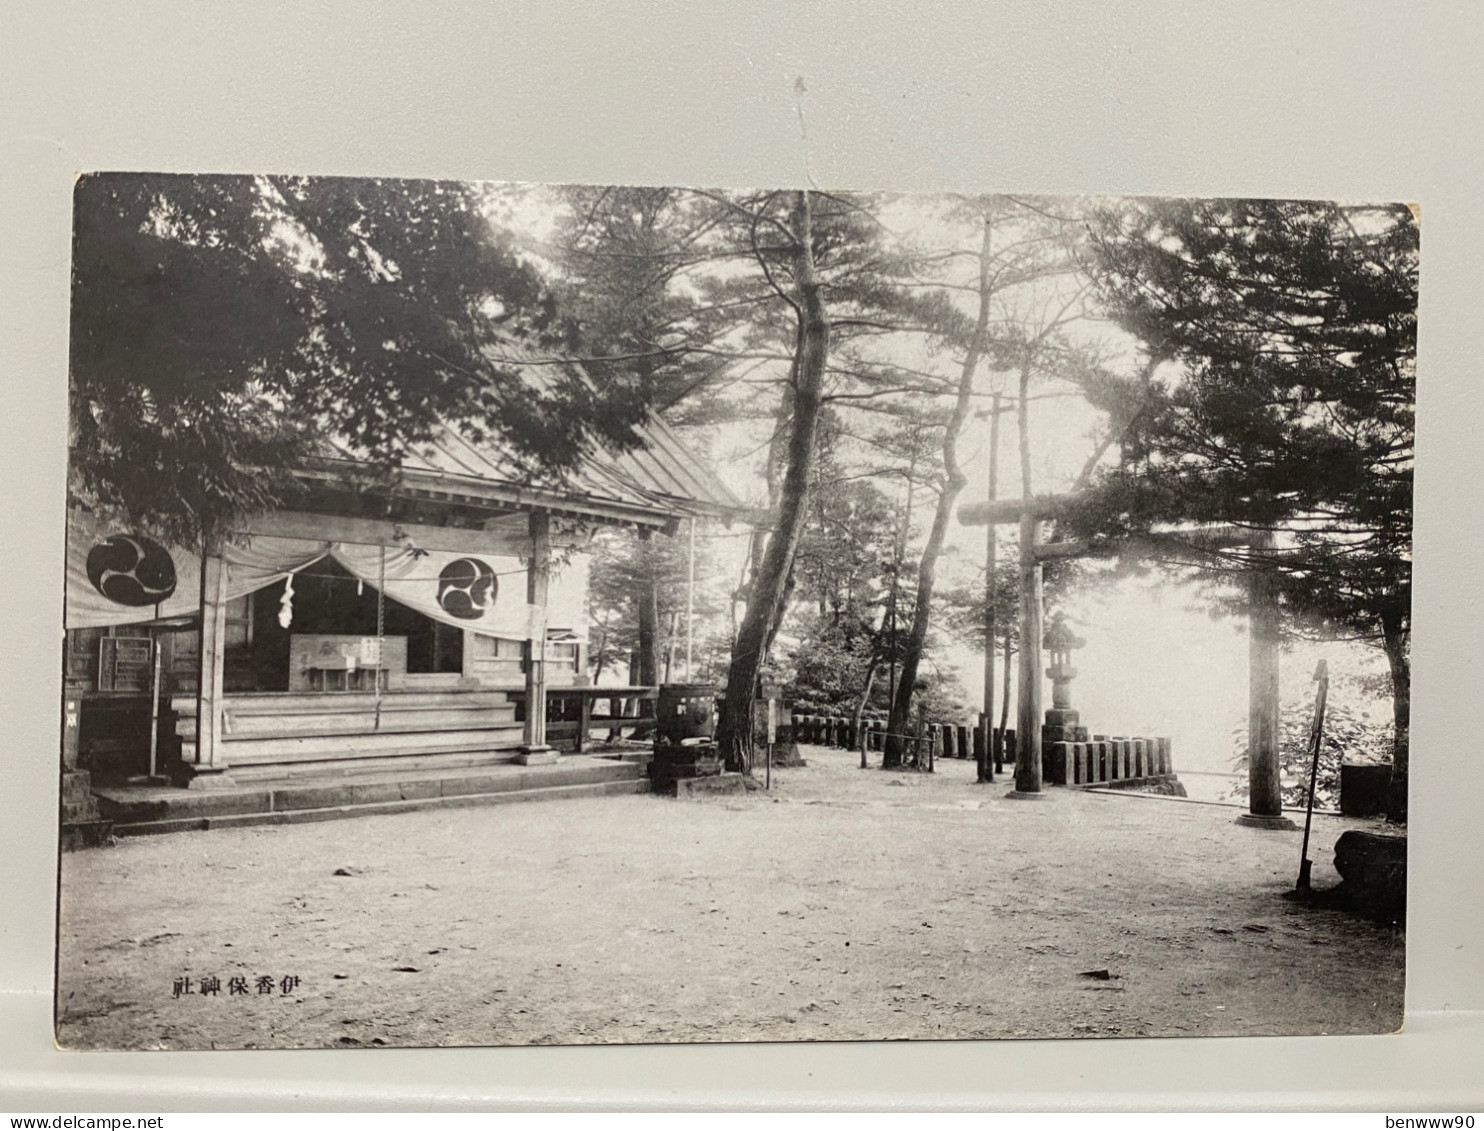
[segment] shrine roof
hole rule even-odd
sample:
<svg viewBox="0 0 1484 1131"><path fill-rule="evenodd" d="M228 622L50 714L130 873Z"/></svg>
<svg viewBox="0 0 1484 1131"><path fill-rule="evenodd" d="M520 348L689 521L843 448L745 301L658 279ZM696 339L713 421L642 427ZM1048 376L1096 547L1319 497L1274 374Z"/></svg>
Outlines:
<svg viewBox="0 0 1484 1131"><path fill-rule="evenodd" d="M536 509L642 526L666 527L692 515L734 519L747 509L662 418L656 415L633 428L636 445L624 451L594 445L569 473L557 480L538 478L510 452L491 442L476 444L451 426L442 426L432 440L404 453L393 490L428 496L462 499L518 509ZM321 468L327 471L365 466L358 453L345 441L333 441Z"/></svg>

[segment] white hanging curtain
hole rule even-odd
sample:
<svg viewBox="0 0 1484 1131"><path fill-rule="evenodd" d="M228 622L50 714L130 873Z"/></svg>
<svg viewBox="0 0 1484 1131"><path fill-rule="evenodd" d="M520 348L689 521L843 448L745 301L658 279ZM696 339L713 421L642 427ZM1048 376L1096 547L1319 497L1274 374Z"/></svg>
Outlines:
<svg viewBox="0 0 1484 1131"><path fill-rule="evenodd" d="M226 566L225 599L234 600L285 579L325 557L331 550L330 543L315 543L294 539L255 535L245 544L228 546L223 555Z"/></svg>
<svg viewBox="0 0 1484 1131"><path fill-rule="evenodd" d="M65 626L69 629L143 623L168 617L189 616L199 612L199 558L176 547L168 547L128 529L103 524L85 512L69 508L68 517L65 592Z"/></svg>
<svg viewBox="0 0 1484 1131"><path fill-rule="evenodd" d="M493 554L475 554L446 551L423 551L387 546L385 562L385 596L439 622L491 635L525 639L530 628L532 607L526 603L526 569L519 558ZM380 546L340 543L331 548L330 556L369 588L377 588L381 566Z"/></svg>
<svg viewBox="0 0 1484 1131"><path fill-rule="evenodd" d="M520 558L506 554L423 551L388 545L385 563L385 596L447 625L519 640L542 636L546 624L586 638L588 562L585 553L552 570L547 614L526 602L526 566ZM200 607L200 559L195 553L96 521L84 511L69 511L66 589L66 625L68 629L142 623L198 615ZM380 546L323 542L256 534L228 545L223 555L226 564L225 599L232 600L280 581L329 555L368 588L377 589L382 567Z"/></svg>
<svg viewBox="0 0 1484 1131"><path fill-rule="evenodd" d="M163 543L126 528L103 523L76 508L68 514L65 628L70 629L146 623L163 619L195 616L200 610L200 559L196 552ZM223 555L226 564L225 599L232 600L266 587L323 558L331 544L259 535L228 545Z"/></svg>

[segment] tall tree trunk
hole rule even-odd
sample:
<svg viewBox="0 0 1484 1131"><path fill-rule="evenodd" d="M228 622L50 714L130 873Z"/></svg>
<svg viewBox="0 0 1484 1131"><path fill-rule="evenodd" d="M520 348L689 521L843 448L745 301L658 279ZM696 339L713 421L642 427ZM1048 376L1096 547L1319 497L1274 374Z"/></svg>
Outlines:
<svg viewBox="0 0 1484 1131"><path fill-rule="evenodd" d="M1022 498L1028 502L1033 495L1029 441L1029 387L1032 365L1032 356L1027 351L1020 368L1018 386L1017 421L1017 433L1021 476Z"/></svg>
<svg viewBox="0 0 1484 1131"><path fill-rule="evenodd" d="M669 623L663 650L663 668L664 682L669 683L673 681L674 663L678 637L678 612L672 611L669 615Z"/></svg>
<svg viewBox="0 0 1484 1131"><path fill-rule="evenodd" d="M973 395L974 377L983 351L992 295L989 279L992 227L986 217L980 255L979 306L974 333L962 362L954 408L945 426L942 443L944 482L940 490L931 528L918 571L917 590L911 629L902 652L901 672L894 690L888 725L887 748L896 747L896 761L900 762L902 743L900 736L910 717L917 676L928 633L936 568L957 499L967 481L957 459L957 442L968 416Z"/></svg>
<svg viewBox="0 0 1484 1131"><path fill-rule="evenodd" d="M1396 620L1386 617L1383 621L1383 640L1391 676L1394 720L1393 769L1387 808L1388 819L1394 822L1407 821L1408 800L1410 708L1410 688L1409 631Z"/></svg>
<svg viewBox="0 0 1484 1131"><path fill-rule="evenodd" d="M888 637L889 674L887 692L890 701L898 684L899 646L900 577L904 563L906 541L909 536L914 496L916 457L915 446L908 471L906 504L898 528L894 546L894 556L887 625ZM894 730L888 725L888 733L883 745L883 769L896 768L902 764L904 743L893 736Z"/></svg>
<svg viewBox="0 0 1484 1131"><path fill-rule="evenodd" d="M1033 560L1039 532L1037 521L1026 513L1020 522L1019 545L1020 558L1018 616L1020 635L1019 673L1017 683L1017 734L1015 777L1017 792L1039 792L1041 784L1040 745L1041 714L1039 681L1042 677L1038 661L1042 614L1041 566ZM1033 494L1029 434L1029 386L1034 356L1028 348L1021 362L1018 384L1017 428L1022 495L1028 513Z"/></svg>
<svg viewBox="0 0 1484 1131"><path fill-rule="evenodd" d="M865 732L863 724L864 715L880 665L881 656L873 649L863 685L853 716L854 730L861 755L861 769L867 768L867 748Z"/></svg>
<svg viewBox="0 0 1484 1131"><path fill-rule="evenodd" d="M763 654L764 663L771 656L774 643L784 615L791 601L796 588L796 574L791 568L786 577L778 608L778 612L771 624L764 643Z"/></svg>
<svg viewBox="0 0 1484 1131"><path fill-rule="evenodd" d="M1004 734L1008 724L1011 686L1012 634L1011 626L1007 623L1003 638L1003 671L1000 719L998 728L1001 735L1001 760L996 762L995 769L996 774L1003 774L1003 764Z"/></svg>
<svg viewBox="0 0 1484 1131"><path fill-rule="evenodd" d="M609 613L601 623L598 645L596 651L596 659L592 679L594 685L598 684L604 668L609 636Z"/></svg>
<svg viewBox="0 0 1484 1131"><path fill-rule="evenodd" d="M782 613L786 584L805 522L807 494L815 456L815 440L823 396L823 379L828 356L830 328L822 300L813 257L811 204L808 190L800 190L793 210L795 285L798 326L792 376L794 411L776 523L758 572L734 648L717 736L718 747L728 769L751 775L753 756L750 706L762 666L764 649Z"/></svg>
<svg viewBox="0 0 1484 1131"><path fill-rule="evenodd" d="M978 767L978 781L991 782L998 769L992 762L992 739L994 703L996 638L997 632L995 600L997 565L997 526L989 522L987 528L986 562L986 588L983 703L984 733L982 754ZM991 401L988 488L988 500L994 502L998 493L999 419L1002 397L996 392Z"/></svg>

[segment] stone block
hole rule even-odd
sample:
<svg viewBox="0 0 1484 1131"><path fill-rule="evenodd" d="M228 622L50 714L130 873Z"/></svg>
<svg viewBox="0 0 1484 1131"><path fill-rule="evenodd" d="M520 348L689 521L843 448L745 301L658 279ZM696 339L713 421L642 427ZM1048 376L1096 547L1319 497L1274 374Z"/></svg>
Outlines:
<svg viewBox="0 0 1484 1131"><path fill-rule="evenodd" d="M1047 726L1064 727L1076 727L1081 717L1076 709L1052 707L1046 710L1044 722Z"/></svg>
<svg viewBox="0 0 1484 1131"><path fill-rule="evenodd" d="M354 804L354 787L344 782L313 787L296 787L275 791L272 798L271 807L276 811L329 808Z"/></svg>
<svg viewBox="0 0 1484 1131"><path fill-rule="evenodd" d="M1347 817L1369 817L1384 814L1391 778L1391 763L1343 762L1340 769L1340 810Z"/></svg>
<svg viewBox="0 0 1484 1131"><path fill-rule="evenodd" d="M61 785L61 819L63 824L82 824L96 821L101 817L91 786L91 774L86 771L67 771L62 774Z"/></svg>
<svg viewBox="0 0 1484 1131"><path fill-rule="evenodd" d="M556 764L561 760L558 752L548 747L534 747L520 751L513 760L518 764L525 765L545 765Z"/></svg>
<svg viewBox="0 0 1484 1131"><path fill-rule="evenodd" d="M59 845L62 851L68 852L97 847L102 847L110 843L112 834L111 823L105 820L98 820L78 823L63 823L60 827Z"/></svg>
<svg viewBox="0 0 1484 1131"><path fill-rule="evenodd" d="M748 785L740 773L725 772L712 776L683 779L673 779L656 787L654 791L658 795L681 799L712 794L746 794Z"/></svg>
<svg viewBox="0 0 1484 1131"><path fill-rule="evenodd" d="M1405 833L1376 833L1350 829L1342 834L1335 845L1335 868L1342 878L1342 884L1327 895L1358 914L1386 922L1399 922L1405 918L1406 902L1407 841Z"/></svg>
<svg viewBox="0 0 1484 1131"><path fill-rule="evenodd" d="M1071 744L1064 742L1058 742L1051 745L1050 750L1050 761L1049 772L1045 775L1048 784L1063 785L1071 784Z"/></svg>

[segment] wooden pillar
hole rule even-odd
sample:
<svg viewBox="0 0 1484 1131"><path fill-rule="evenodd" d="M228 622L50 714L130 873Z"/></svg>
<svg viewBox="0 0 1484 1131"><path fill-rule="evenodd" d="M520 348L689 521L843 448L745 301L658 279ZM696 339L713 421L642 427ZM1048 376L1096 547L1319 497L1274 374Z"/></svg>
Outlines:
<svg viewBox="0 0 1484 1131"><path fill-rule="evenodd" d="M693 681L693 652L694 636L693 632L694 612L696 551L696 519L692 515L688 521L687 585L685 624L685 679L688 683Z"/></svg>
<svg viewBox="0 0 1484 1131"><path fill-rule="evenodd" d="M1249 811L1238 818L1240 823L1256 827L1290 829L1297 827L1283 815L1279 758L1280 668L1280 622L1273 577L1265 558L1275 546L1272 532L1254 534L1251 545L1255 560L1249 583Z"/></svg>
<svg viewBox="0 0 1484 1131"><path fill-rule="evenodd" d="M529 519L529 530L531 543L530 562L527 572L527 604L532 606L527 635L525 685L526 714L522 745L516 759L520 764L551 764L558 761L558 755L546 742L546 610L548 599L550 567L550 542L549 515L543 511L531 511Z"/></svg>
<svg viewBox="0 0 1484 1131"><path fill-rule="evenodd" d="M1042 792L1041 734L1042 712L1042 566L1036 555L1039 539L1039 523L1027 505L1020 519L1020 597L1019 605L1020 645L1018 672L1017 746L1015 768L1015 789L1008 795L1012 797L1040 797Z"/></svg>
<svg viewBox="0 0 1484 1131"><path fill-rule="evenodd" d="M187 766L191 774L189 788L231 787L234 783L224 773L227 766L222 740L224 704L223 700L226 611L226 568L222 554L215 552L203 554L201 573L201 624L198 682L196 702L196 738Z"/></svg>
<svg viewBox="0 0 1484 1131"><path fill-rule="evenodd" d="M588 742L588 733L592 724L592 716L593 696L582 692L579 696L579 720L574 752L583 753Z"/></svg>

